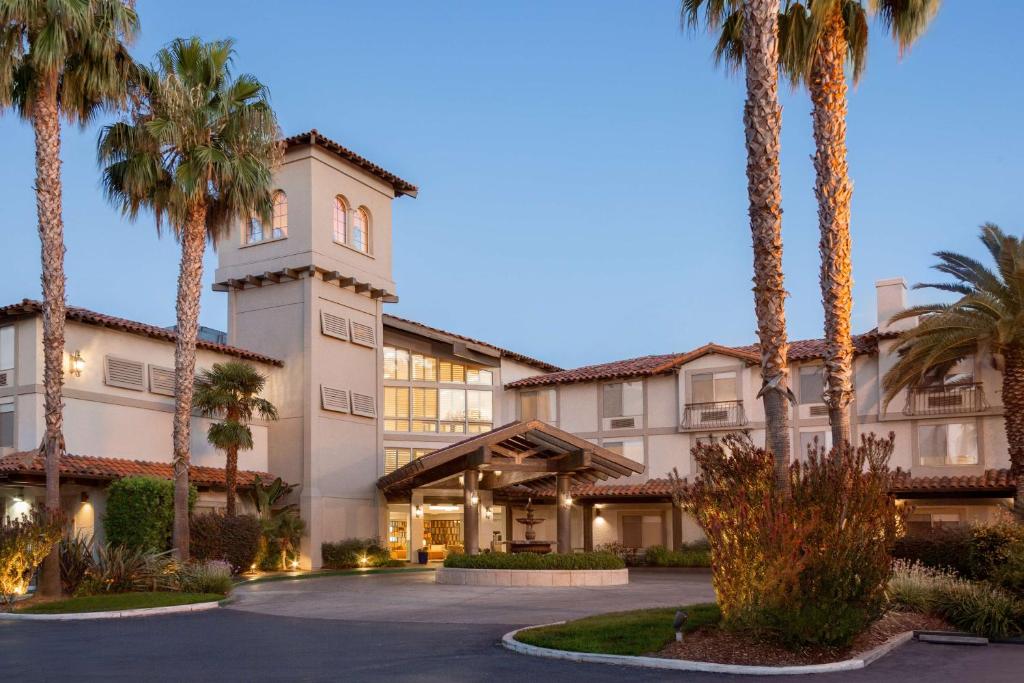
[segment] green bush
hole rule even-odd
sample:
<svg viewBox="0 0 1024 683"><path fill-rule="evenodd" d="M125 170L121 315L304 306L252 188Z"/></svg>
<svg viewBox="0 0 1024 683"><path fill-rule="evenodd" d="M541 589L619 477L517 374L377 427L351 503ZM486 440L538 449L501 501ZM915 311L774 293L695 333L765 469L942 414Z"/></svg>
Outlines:
<svg viewBox="0 0 1024 683"><path fill-rule="evenodd" d="M185 593L217 593L226 596L231 590L233 585L231 567L223 562L192 562L179 567L177 572L178 584L178 590Z"/></svg>
<svg viewBox="0 0 1024 683"><path fill-rule="evenodd" d="M68 595L74 595L77 591L94 564L92 544L92 539L87 539L80 536L62 538L59 547L62 588L64 593Z"/></svg>
<svg viewBox="0 0 1024 683"><path fill-rule="evenodd" d="M106 513L103 522L108 541L111 545L160 552L171 548L173 518L173 481L149 477L127 477L116 481L109 486ZM191 487L189 505L191 510L197 496L196 489Z"/></svg>
<svg viewBox="0 0 1024 683"><path fill-rule="evenodd" d="M17 597L25 593L36 569L49 554L55 544L59 542L64 521L61 514L48 512L33 507L28 513L15 518L4 516L0 518L0 598L9 607Z"/></svg>
<svg viewBox="0 0 1024 683"><path fill-rule="evenodd" d="M980 580L992 579L995 572L1005 565L1010 558L1011 547L1017 544L1024 544L1024 526L1009 519L1004 519L993 523L910 532L897 541L893 554L895 558L915 562L934 568L948 568L964 578Z"/></svg>
<svg viewBox="0 0 1024 683"><path fill-rule="evenodd" d="M681 568L710 567L711 563L710 551L706 547L694 547L688 546L678 551L670 550L664 546L656 545L647 549L645 553L645 563L650 566L661 567L677 567Z"/></svg>
<svg viewBox="0 0 1024 683"><path fill-rule="evenodd" d="M323 543L321 547L323 567L331 569L341 569L363 567L374 567L387 566L391 560L388 550L375 538L353 538L331 543Z"/></svg>
<svg viewBox="0 0 1024 683"><path fill-rule="evenodd" d="M77 595L90 595L104 593L118 593L140 591L172 591L177 589L176 565L170 556L170 551L156 552L149 550L106 544L97 548L94 561L76 591Z"/></svg>
<svg viewBox="0 0 1024 683"><path fill-rule="evenodd" d="M259 520L251 515L228 516L217 513L194 515L191 520L191 539L190 548L193 558L202 561L222 561L227 563L232 573L237 575L250 570L255 563L259 550L262 531Z"/></svg>
<svg viewBox="0 0 1024 683"><path fill-rule="evenodd" d="M609 552L599 551L585 553L565 554L551 553L547 554L525 553L484 553L475 555L451 554L444 561L444 566L452 568L486 569L541 570L592 570L621 569L626 566L621 558Z"/></svg>
<svg viewBox="0 0 1024 683"><path fill-rule="evenodd" d="M1024 542L1016 542L1007 548L1006 559L1004 563L993 570L992 581L1003 588L1024 599Z"/></svg>

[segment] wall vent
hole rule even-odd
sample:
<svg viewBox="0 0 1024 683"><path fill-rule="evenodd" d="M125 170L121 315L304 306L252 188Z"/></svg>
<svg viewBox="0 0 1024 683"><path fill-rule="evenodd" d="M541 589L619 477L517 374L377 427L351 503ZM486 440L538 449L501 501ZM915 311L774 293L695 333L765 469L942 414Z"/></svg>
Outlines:
<svg viewBox="0 0 1024 683"><path fill-rule="evenodd" d="M321 311L321 330L324 335L329 336L346 341L350 339L348 321L345 317L330 313L325 311Z"/></svg>
<svg viewBox="0 0 1024 683"><path fill-rule="evenodd" d="M609 420L609 428L614 429L619 429L634 428L636 421L634 417L620 417L618 418L613 418Z"/></svg>
<svg viewBox="0 0 1024 683"><path fill-rule="evenodd" d="M169 396L175 396L175 374L174 369L156 366L151 364L149 367L149 389L151 393L159 394Z"/></svg>
<svg viewBox="0 0 1024 683"><path fill-rule="evenodd" d="M145 365L141 362L107 355L104 361L104 380L106 385L139 391L145 391Z"/></svg>
<svg viewBox="0 0 1024 683"><path fill-rule="evenodd" d="M352 414L367 417L376 417L375 402L372 396L351 392L352 410Z"/></svg>
<svg viewBox="0 0 1024 683"><path fill-rule="evenodd" d="M12 382L11 378L11 374L9 371L0 372L0 387L6 387L11 386Z"/></svg>
<svg viewBox="0 0 1024 683"><path fill-rule="evenodd" d="M828 416L828 409L827 405L811 405L809 408L809 415L812 417L817 417Z"/></svg>
<svg viewBox="0 0 1024 683"><path fill-rule="evenodd" d="M729 414L727 409L717 409L716 410L702 411L700 413L700 423L721 423L729 421Z"/></svg>
<svg viewBox="0 0 1024 683"><path fill-rule="evenodd" d="M325 410L344 413L350 413L349 400L349 392L344 389L333 388L321 385L321 390L322 408Z"/></svg>
<svg viewBox="0 0 1024 683"><path fill-rule="evenodd" d="M376 346L374 327L353 321L351 323L351 341L358 344L370 347Z"/></svg>

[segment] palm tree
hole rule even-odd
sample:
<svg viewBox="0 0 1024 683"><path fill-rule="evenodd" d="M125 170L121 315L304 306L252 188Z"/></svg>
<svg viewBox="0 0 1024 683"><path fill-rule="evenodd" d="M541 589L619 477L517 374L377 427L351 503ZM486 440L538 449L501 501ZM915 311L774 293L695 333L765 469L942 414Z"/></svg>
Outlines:
<svg viewBox="0 0 1024 683"><path fill-rule="evenodd" d="M0 109L12 106L33 126L35 138L36 198L42 262L44 397L45 435L40 447L46 463L46 507L52 511L60 509L59 462L64 450L62 403L64 333L66 309L61 168L61 119L85 126L98 111L119 106L125 101L133 65L125 46L138 30L138 19L132 3L119 0L0 0ZM60 595L59 556L54 549L44 566L40 583L41 595Z"/></svg>
<svg viewBox="0 0 1024 683"><path fill-rule="evenodd" d="M197 381L193 404L205 417L218 417L223 419L210 425L207 434L209 443L226 453L226 512L228 516L236 515L236 501L238 456L239 450L249 450L253 448L252 432L248 424L255 414L265 420L277 420L277 411L274 405L259 395L265 387L267 378L246 362L214 363L212 370L202 370Z"/></svg>
<svg viewBox="0 0 1024 683"><path fill-rule="evenodd" d="M818 202L820 269L820 285L824 310L825 355L825 397L834 444L850 443L852 436L850 405L853 398L853 348L851 334L852 284L850 209L853 186L848 172L846 138L847 90L845 67L850 64L854 83L858 81L865 65L868 40L868 10L873 11L904 52L924 31L938 9L939 0L870 0L870 8L861 0L810 0L805 4L787 1L778 16L780 39L780 68L794 85L805 84L811 96L814 141L815 194ZM714 53L717 61L737 70L743 63L743 15L735 6L708 0L684 0L684 20L692 23L702 1L711 26L722 27Z"/></svg>
<svg viewBox="0 0 1024 683"><path fill-rule="evenodd" d="M1018 237L1006 235L997 225L986 223L981 228L981 240L995 263L995 270L977 260L957 253L941 251L934 255L940 260L935 269L953 278L952 282L918 284L914 288L927 288L961 295L955 302L913 306L895 315L893 321L918 318L917 326L901 333L896 345L899 358L882 380L887 405L900 390L913 387L933 374L943 374L958 362L980 351L990 354L1002 374L1002 400L1004 408L1004 422L1012 473L1017 480L1013 511L1024 521L1024 245Z"/></svg>
<svg viewBox="0 0 1024 683"><path fill-rule="evenodd" d="M789 387L788 348L785 318L785 291L782 264L782 236L781 177L779 161L781 122L781 109L778 99L779 0L683 0L683 21L693 28L703 21L709 28L718 28L730 15L734 29L738 23L745 68L746 101L744 109L749 210L754 256L754 300L761 360L762 385L758 396L763 398L766 424L766 448L774 455L776 486L787 488L790 451L789 401L793 398Z"/></svg>
<svg viewBox="0 0 1024 683"><path fill-rule="evenodd" d="M280 156L278 126L264 86L252 76L232 74L233 44L230 40L205 43L195 37L176 40L157 53L154 66L140 70L140 96L127 119L104 128L98 144L98 156L103 168L103 181L108 197L134 220L143 208L155 213L158 231L166 222L182 245L176 309L177 327L175 358L175 411L173 421L175 496L174 549L179 560L189 558L188 493L188 468L190 460L190 433L203 256L207 239L215 245L235 222L254 216L269 222L272 216L272 174Z"/></svg>

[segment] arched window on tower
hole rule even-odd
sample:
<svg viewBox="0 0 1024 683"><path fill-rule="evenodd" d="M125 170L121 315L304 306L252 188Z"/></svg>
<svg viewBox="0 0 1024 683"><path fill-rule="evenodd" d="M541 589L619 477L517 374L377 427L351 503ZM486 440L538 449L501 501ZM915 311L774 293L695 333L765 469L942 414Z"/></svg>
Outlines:
<svg viewBox="0 0 1024 683"><path fill-rule="evenodd" d="M369 254L370 244L370 232L371 226L369 213L364 207L360 207L356 213L351 238L349 245L360 252Z"/></svg>
<svg viewBox="0 0 1024 683"><path fill-rule="evenodd" d="M334 241L340 244L345 244L348 236L348 204L342 196L339 195L334 198L333 213L333 237Z"/></svg>

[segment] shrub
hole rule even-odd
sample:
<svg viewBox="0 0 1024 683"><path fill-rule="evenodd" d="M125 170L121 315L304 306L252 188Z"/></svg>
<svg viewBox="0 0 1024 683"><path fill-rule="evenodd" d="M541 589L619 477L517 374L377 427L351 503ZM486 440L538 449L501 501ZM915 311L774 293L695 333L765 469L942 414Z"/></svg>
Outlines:
<svg viewBox="0 0 1024 683"><path fill-rule="evenodd" d="M966 577L976 579L990 579L997 569L1005 565L1010 556L1012 546L1019 543L1024 544L1024 525L1007 517L991 524L971 526L970 531L970 544Z"/></svg>
<svg viewBox="0 0 1024 683"><path fill-rule="evenodd" d="M968 558L971 552L970 531L967 527L952 527L910 531L896 541L892 557L911 563L920 563L927 567L938 569L949 569L960 575L966 576L969 572Z"/></svg>
<svg viewBox="0 0 1024 683"><path fill-rule="evenodd" d="M9 608L16 598L26 592L34 572L61 538L63 519L60 514L32 508L28 513L15 518L5 517L0 519L0 597Z"/></svg>
<svg viewBox="0 0 1024 683"><path fill-rule="evenodd" d="M484 553L475 555L451 554L444 560L444 566L452 568L483 569L542 570L576 570L621 569L626 566L621 558L609 552L598 551L586 553L563 554L553 553L546 554L526 553Z"/></svg>
<svg viewBox="0 0 1024 683"><path fill-rule="evenodd" d="M187 563L178 568L177 577L180 591L190 593L215 593L226 595L230 592L233 586L231 566L223 562L212 561L210 562L195 562Z"/></svg>
<svg viewBox="0 0 1024 683"><path fill-rule="evenodd" d="M159 552L129 547L107 544L99 546L96 552L95 560L77 589L77 595L85 595L139 591L161 591L178 590L176 568L169 551Z"/></svg>
<svg viewBox="0 0 1024 683"><path fill-rule="evenodd" d="M594 550L598 552L605 552L613 554L623 560L626 567L637 567L646 565L645 555L642 549L632 547L628 547L618 541L605 544L599 545Z"/></svg>
<svg viewBox="0 0 1024 683"><path fill-rule="evenodd" d="M700 567L711 567L710 551L706 548L688 546L678 551L668 549L664 546L656 545L647 549L645 553L645 563L650 566L661 567L679 567L683 568Z"/></svg>
<svg viewBox="0 0 1024 683"><path fill-rule="evenodd" d="M827 454L811 453L806 461L793 463L789 472L789 492L775 488L773 456L742 435L729 435L722 442L697 446L692 450L703 474L690 485L673 472L675 502L694 514L705 533L712 552L713 581L726 627L748 629L793 648L805 645L846 645L881 612L891 571L891 553L899 526L900 512L888 493L890 474L888 463L894 444L893 438L864 437L859 448L840 447Z"/></svg>
<svg viewBox="0 0 1024 683"><path fill-rule="evenodd" d="M1024 599L1024 542L1016 542L1007 548L1006 559L1003 564L995 568L992 574L992 581L1003 588Z"/></svg>
<svg viewBox="0 0 1024 683"><path fill-rule="evenodd" d="M127 477L113 482L108 489L106 512L103 522L107 539L111 545L159 552L171 548L173 517L173 481L149 477ZM194 504L197 493L193 486L190 490L189 508Z"/></svg>
<svg viewBox="0 0 1024 683"><path fill-rule="evenodd" d="M80 536L64 537L59 543L62 589L65 594L74 595L94 564L92 538L87 539Z"/></svg>
<svg viewBox="0 0 1024 683"><path fill-rule="evenodd" d="M257 563L260 569L268 570L285 569L290 568L292 562L298 555L302 532L305 528L305 523L294 509L287 508L260 519L262 534Z"/></svg>
<svg viewBox="0 0 1024 683"><path fill-rule="evenodd" d="M235 575L250 570L255 563L260 544L262 530L259 521L252 515L227 516L215 513L192 516L191 522L191 539L190 548L193 558L202 561L225 561Z"/></svg>
<svg viewBox="0 0 1024 683"><path fill-rule="evenodd" d="M322 559L324 568L337 569L386 566L390 561L390 555L387 549L383 547L379 540L375 538L353 538L331 543L322 544Z"/></svg>

